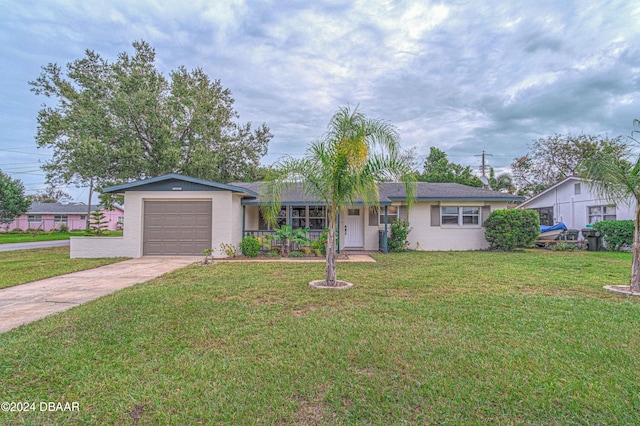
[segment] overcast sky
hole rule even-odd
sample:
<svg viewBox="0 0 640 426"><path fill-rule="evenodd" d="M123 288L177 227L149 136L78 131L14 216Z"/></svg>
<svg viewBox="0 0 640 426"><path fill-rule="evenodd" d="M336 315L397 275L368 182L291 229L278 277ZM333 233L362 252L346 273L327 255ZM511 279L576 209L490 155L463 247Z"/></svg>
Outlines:
<svg viewBox="0 0 640 426"><path fill-rule="evenodd" d="M421 162L433 145L447 152L451 161L478 168L482 151L494 155L487 161L498 170L508 169L514 158L526 154L533 140L558 133L581 133L627 137L634 130L633 118L640 118L640 2L634 1L389 1L230 1L192 0L188 2L119 0L105 1L58 1L0 0L0 125L0 169L24 181L28 193L44 187L44 176L37 164L50 158L48 151L35 148L36 114L45 99L32 94L28 82L39 75L41 66L51 62L63 65L83 56L88 48L111 60L122 51L132 51L132 40L145 40L155 48L159 69L166 74L180 66L199 68L231 90L242 122L267 123L274 135L263 163L268 165L284 154L301 155L308 143L322 135L332 114L341 106L358 105L367 116L386 120L399 127L404 149L416 148ZM73 196L86 199L86 190L69 188Z"/></svg>

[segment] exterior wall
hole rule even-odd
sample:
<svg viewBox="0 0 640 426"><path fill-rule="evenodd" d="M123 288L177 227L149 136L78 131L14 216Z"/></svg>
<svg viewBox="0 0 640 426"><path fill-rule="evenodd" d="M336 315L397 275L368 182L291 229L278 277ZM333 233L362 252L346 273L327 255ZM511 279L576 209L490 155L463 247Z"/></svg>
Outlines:
<svg viewBox="0 0 640 426"><path fill-rule="evenodd" d="M125 196L126 209L124 213L126 228L122 238L113 239L109 238L92 238L88 241L80 240L76 243L72 242L72 250L75 257L102 257L99 253L102 247L108 252L114 248L110 245L118 245L119 256L137 258L143 256L143 235L144 201L180 200L191 201L199 201L210 200L212 204L212 245L214 257L226 257L219 249L221 243L240 243L240 231L236 224L234 227L234 220L241 220L241 210L237 210L240 205L239 200L234 211L232 193L229 191L126 191ZM104 242L102 240L118 240L118 243Z"/></svg>
<svg viewBox="0 0 640 426"><path fill-rule="evenodd" d="M237 194L229 193L232 194L232 208L229 214L232 220L232 244L238 247L242 240L242 224L243 219L242 215L243 213L241 203L241 196Z"/></svg>
<svg viewBox="0 0 640 426"><path fill-rule="evenodd" d="M126 250L132 246L124 245L124 237L70 237L70 258L91 258L114 257L138 257L135 252Z"/></svg>
<svg viewBox="0 0 640 426"><path fill-rule="evenodd" d="M564 222L568 229L584 229L589 222L588 215L588 207L602 205L608 205L613 204L609 201L596 197L590 190L585 182L581 182L581 187L580 194L575 194L575 189L574 184L580 182L579 180L569 180L526 204L523 208L531 209L549 207L553 207L554 223ZM631 199L625 203L616 203L616 220L633 220L634 216L635 202Z"/></svg>
<svg viewBox="0 0 640 426"><path fill-rule="evenodd" d="M410 244L409 248L415 250L432 251L477 250L487 249L489 245L484 236L485 228L480 225L468 226L443 225L431 226L431 205L446 206L481 206L490 205L492 211L506 208L508 203L504 202L487 203L481 202L415 202L409 211L409 222L412 229L408 237ZM480 224L486 219L481 212Z"/></svg>
<svg viewBox="0 0 640 426"><path fill-rule="evenodd" d="M245 206L245 230L259 230L259 206Z"/></svg>
<svg viewBox="0 0 640 426"><path fill-rule="evenodd" d="M8 231L18 228L23 230L30 229L39 229L45 232L60 228L60 222L55 220L55 216L67 216L67 226L69 230L85 230L87 220L80 217L87 217L86 213L80 214L71 213L51 214L25 214L20 216L10 223L7 229ZM124 217L124 212L117 208L112 211L106 210L101 210L105 215L105 220L108 220L107 229L112 230L122 229L118 222L119 217ZM29 222L27 218L31 215L41 216L41 222ZM2 230L6 229L3 226Z"/></svg>
<svg viewBox="0 0 640 426"><path fill-rule="evenodd" d="M108 220L108 226L107 224L109 230L116 230L124 228L124 222L119 221L120 218L124 217L124 212L121 208L114 207L114 210L101 210L105 215L105 220Z"/></svg>

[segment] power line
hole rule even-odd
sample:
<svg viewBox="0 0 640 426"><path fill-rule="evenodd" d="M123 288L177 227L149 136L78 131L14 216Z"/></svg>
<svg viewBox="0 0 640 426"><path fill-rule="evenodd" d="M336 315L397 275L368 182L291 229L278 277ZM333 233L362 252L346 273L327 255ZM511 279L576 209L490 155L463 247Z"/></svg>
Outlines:
<svg viewBox="0 0 640 426"><path fill-rule="evenodd" d="M481 172L483 177L486 177L486 170L489 165L487 164L486 163L485 157L488 156L494 156L491 154L485 154L485 152L483 149L482 154L477 155L473 155L476 157L481 156L482 158L482 163L480 167Z"/></svg>

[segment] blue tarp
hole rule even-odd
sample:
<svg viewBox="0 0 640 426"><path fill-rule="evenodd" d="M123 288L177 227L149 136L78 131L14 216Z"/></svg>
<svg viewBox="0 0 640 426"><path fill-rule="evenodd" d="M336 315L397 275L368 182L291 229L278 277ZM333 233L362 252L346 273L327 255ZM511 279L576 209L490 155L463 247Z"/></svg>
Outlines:
<svg viewBox="0 0 640 426"><path fill-rule="evenodd" d="M562 222L561 222L551 226L547 226L541 225L540 228L541 233L557 230L566 230L568 229L564 223Z"/></svg>

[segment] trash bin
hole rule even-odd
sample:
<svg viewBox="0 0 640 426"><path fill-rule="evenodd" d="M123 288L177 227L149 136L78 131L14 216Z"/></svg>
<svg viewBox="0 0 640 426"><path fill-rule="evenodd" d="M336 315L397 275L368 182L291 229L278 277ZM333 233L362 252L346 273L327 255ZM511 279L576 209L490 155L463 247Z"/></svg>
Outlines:
<svg viewBox="0 0 640 426"><path fill-rule="evenodd" d="M585 228L581 230L583 236L587 241L588 246L587 247L587 251L599 251L602 247L602 238L599 232L592 228Z"/></svg>

